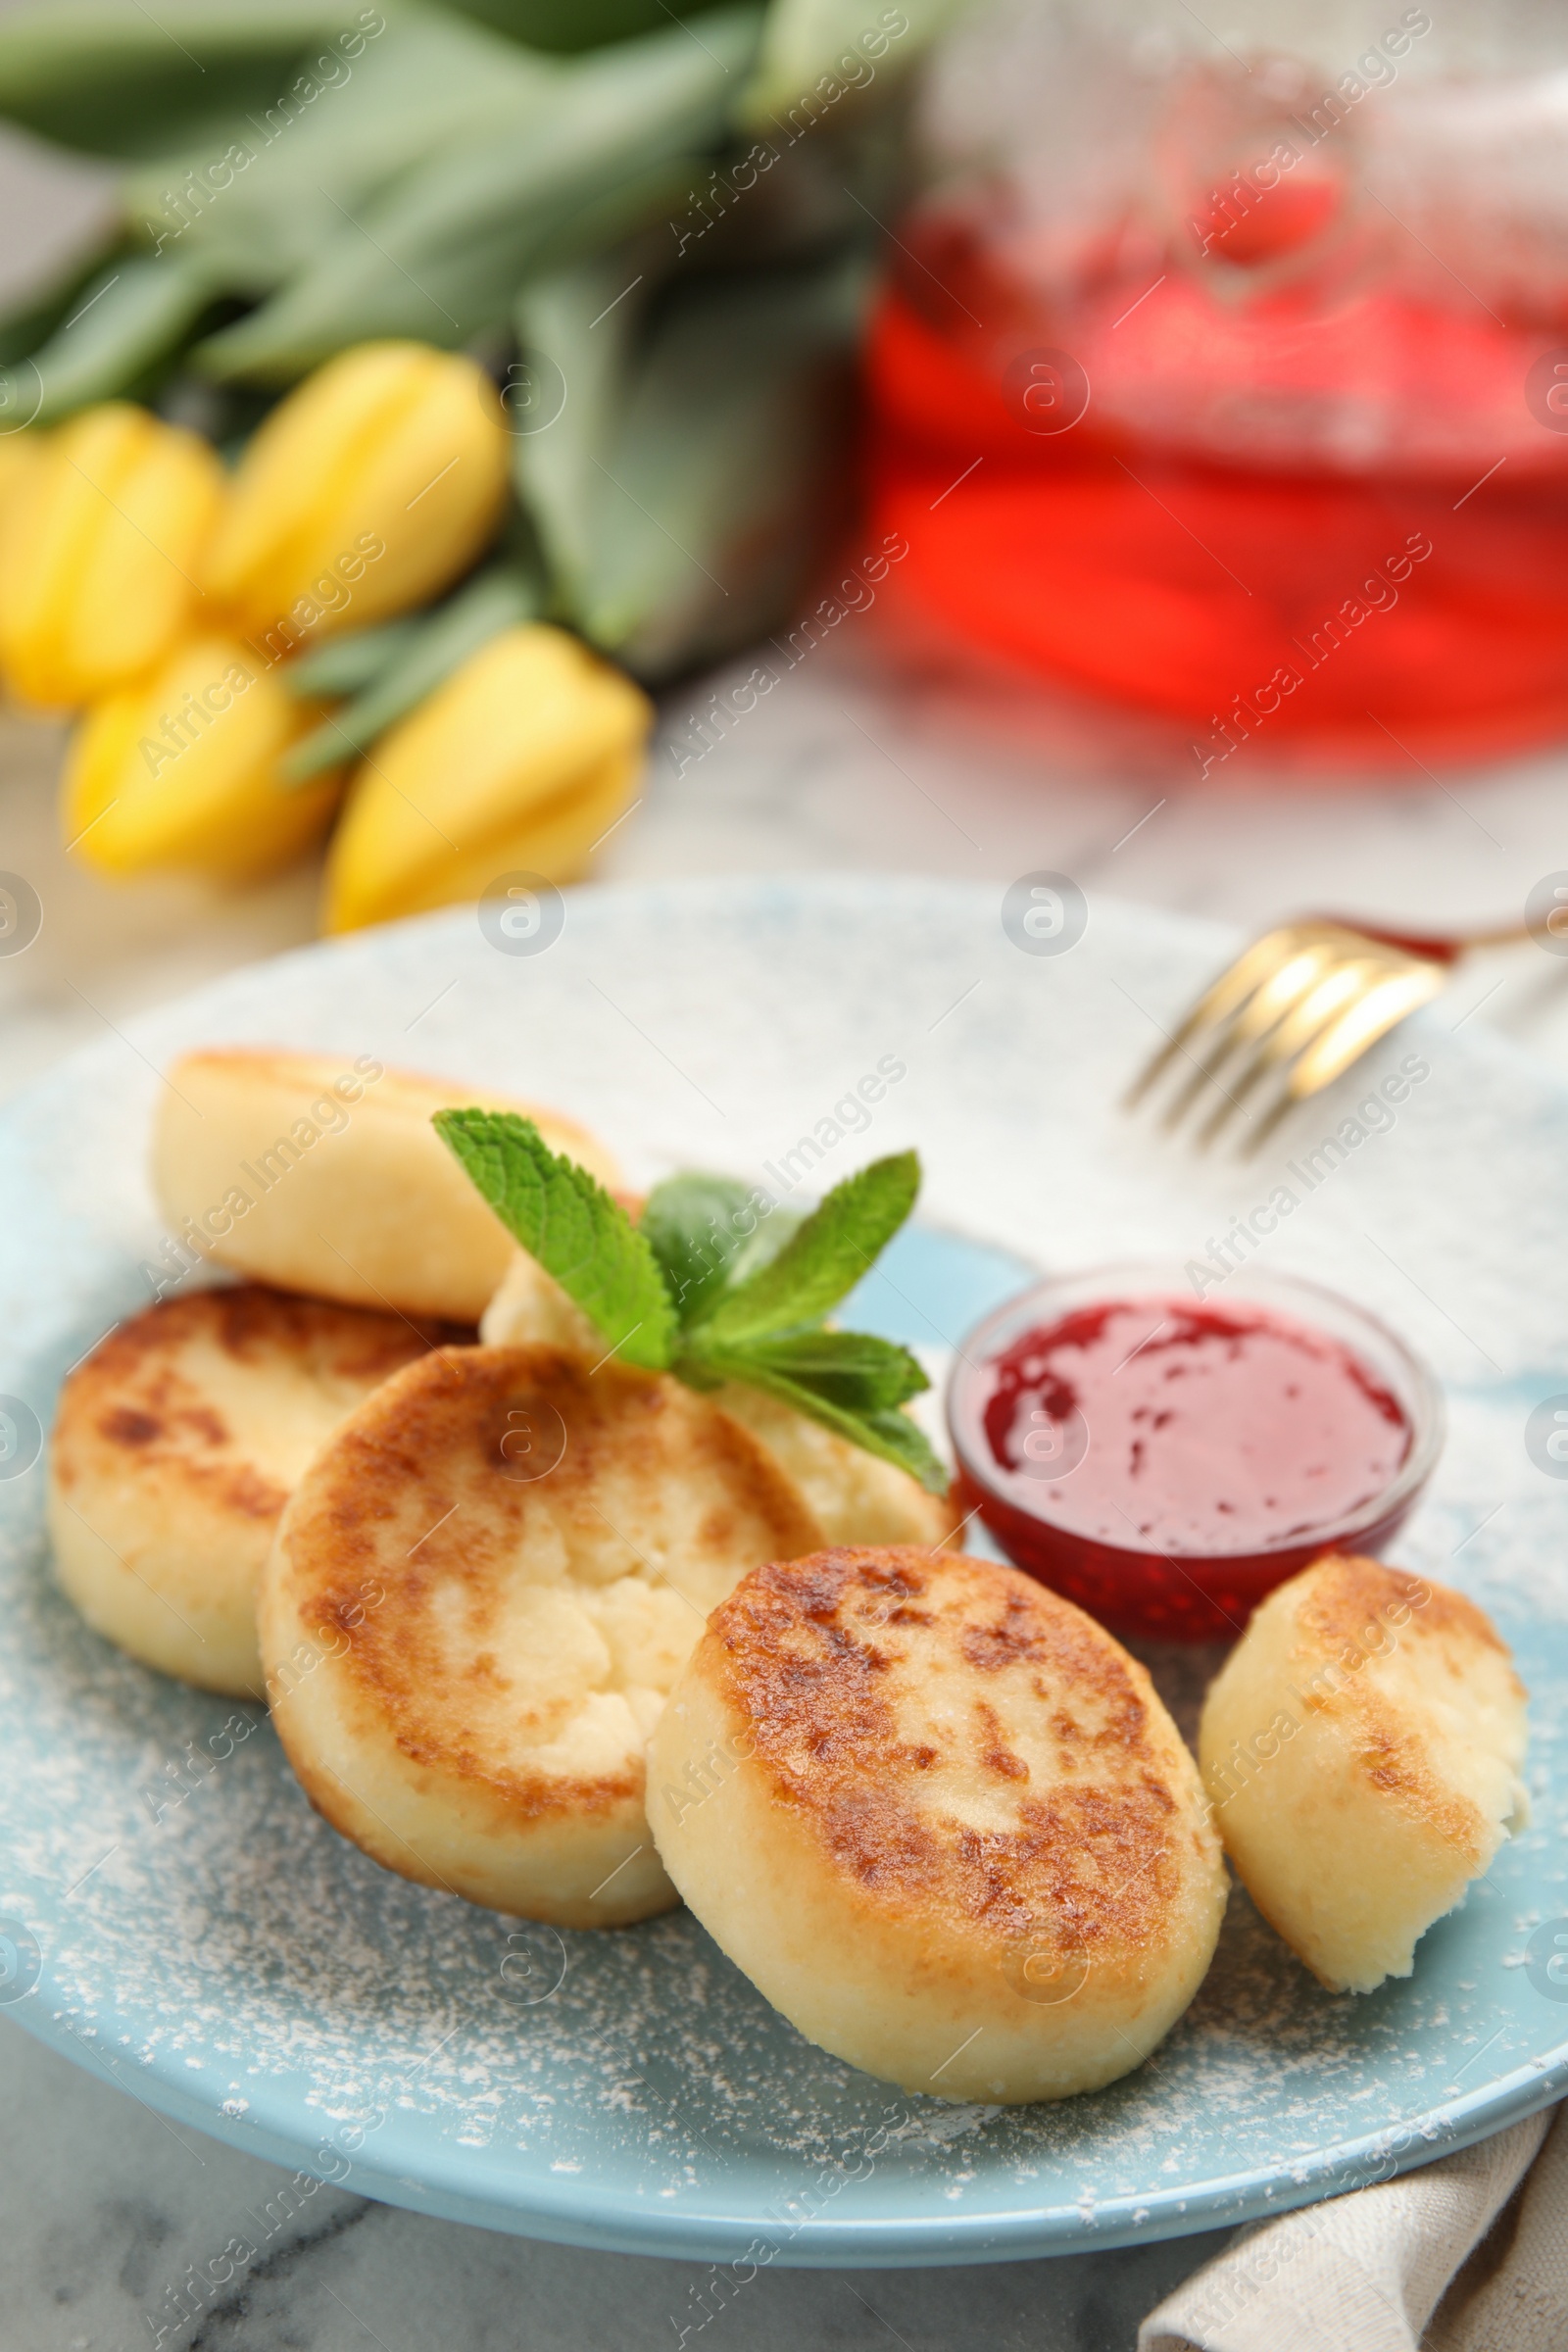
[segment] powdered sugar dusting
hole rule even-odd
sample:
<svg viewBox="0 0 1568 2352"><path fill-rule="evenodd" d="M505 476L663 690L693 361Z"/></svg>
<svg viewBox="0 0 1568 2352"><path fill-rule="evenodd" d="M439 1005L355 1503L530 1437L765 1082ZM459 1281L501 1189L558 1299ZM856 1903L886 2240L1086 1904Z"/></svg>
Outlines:
<svg viewBox="0 0 1568 2352"><path fill-rule="evenodd" d="M1279 1261L1355 1290L1400 1324L1446 1373L1454 1431L1436 1488L1398 1556L1475 1592L1515 1641L1535 1695L1536 1824L1422 1946L1415 1978L1360 2001L1324 1994L1237 1892L1212 1972L1186 2019L1149 2064L1108 2091L1058 2106L1004 2111L904 2096L806 2045L681 1912L617 1935L564 1934L562 1982L501 1969L518 1926L381 1872L311 1813L261 1712L183 1690L124 1660L80 1625L47 1578L37 1473L0 1483L0 1737L9 1801L0 1909L38 1939L42 1979L12 2013L152 2102L388 2196L558 2234L723 2252L769 2230L785 2260L875 2245L881 2260L1117 2239L1275 2209L1332 2179L1347 2145L1430 2153L1560 2083L1568 2018L1520 1966L1533 1923L1568 1913L1556 1727L1568 1717L1568 1494L1526 1458L1522 1420L1568 1373L1544 1368L1568 1318L1561 1251L1544 1248L1568 1152L1568 1104L1466 1037L1446 1044L1406 1123L1304 1210ZM778 1152L880 1052L906 1054L910 1078L859 1156L916 1140L928 1155L933 1212L1042 1262L1198 1249L1256 1179L1163 1159L1106 1120L1107 1076L1132 1064L1141 1033L1107 971L1152 1006L1178 1000L1213 959L1181 926L1099 909L1084 948L1049 968L1010 950L984 892L843 883L798 892L603 893L575 899L564 941L534 968L492 956L465 917L443 917L229 981L137 1029L141 1052L248 1033L398 1054L399 1023L456 973L460 986L422 1033L421 1058L557 1099L609 1133L642 1177L675 1156L744 1168ZM14 1108L0 1129L1 1258L12 1316L0 1386L46 1412L64 1367L146 1292L136 1273L158 1231L135 1167L153 1078L114 1040ZM897 1337L940 1348L988 1304L992 1267L914 1236L877 1308ZM1189 1732L1211 1657L1151 1652L1151 1664ZM587 967L690 1072L691 1087L580 983ZM1387 1233L1420 1289L1405 1289L1353 1236ZM925 1030L976 973L971 1008ZM1445 1156L1440 1198L1424 1182L1436 1136ZM695 1089L723 1107L719 1133Z"/></svg>

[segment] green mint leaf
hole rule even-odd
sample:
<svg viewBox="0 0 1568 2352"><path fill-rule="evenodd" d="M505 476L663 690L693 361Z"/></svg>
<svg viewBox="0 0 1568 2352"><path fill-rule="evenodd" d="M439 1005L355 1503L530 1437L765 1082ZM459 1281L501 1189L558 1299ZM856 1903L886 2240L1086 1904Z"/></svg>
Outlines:
<svg viewBox="0 0 1568 2352"><path fill-rule="evenodd" d="M878 1160L835 1187L771 1260L743 1280L708 1295L712 1301L693 1319L706 1347L747 1342L817 1322L860 1280L911 1211L921 1182L918 1154L911 1151Z"/></svg>
<svg viewBox="0 0 1568 2352"><path fill-rule="evenodd" d="M583 1167L552 1152L533 1121L515 1114L456 1107L434 1113L433 1124L479 1192L511 1233L588 1316L611 1349L630 1364L659 1371L670 1363L677 1322L658 1257L625 1212Z"/></svg>
<svg viewBox="0 0 1568 2352"><path fill-rule="evenodd" d="M807 1212L775 1205L765 1220L760 1220L756 1230L737 1252L730 1268L730 1283L736 1285L772 1261L805 1222Z"/></svg>
<svg viewBox="0 0 1568 2352"><path fill-rule="evenodd" d="M892 1409L930 1387L927 1377L916 1358L904 1347L871 1335L825 1329L815 1329L724 1348L716 1358L704 1349L700 1333L688 1353L702 1371L717 1360L726 1378L751 1379L758 1368L794 1380L823 1398L858 1415Z"/></svg>
<svg viewBox="0 0 1568 2352"><path fill-rule="evenodd" d="M860 1428L871 1434L857 1440L867 1450L878 1453L910 1473L926 1492L945 1498L950 1489L950 1474L915 1422L900 1410L874 1411L859 1417Z"/></svg>
<svg viewBox="0 0 1568 2352"><path fill-rule="evenodd" d="M661 1266L680 1323L689 1324L705 1297L725 1279L758 1222L752 1190L735 1179L701 1173L681 1173L660 1184L647 1196L639 1226Z"/></svg>
<svg viewBox="0 0 1568 2352"><path fill-rule="evenodd" d="M774 1257L804 1220L802 1213L767 1205L769 1197L738 1180L704 1172L683 1172L660 1184L648 1195L639 1224L662 1266L681 1324L688 1325L701 1313L704 1301L727 1281L735 1284Z"/></svg>
<svg viewBox="0 0 1568 2352"><path fill-rule="evenodd" d="M816 1421L858 1447L910 1473L927 1492L944 1496L949 1489L949 1474L914 1422L899 1410L853 1411L803 1383L759 1361L751 1350L738 1350L724 1361L729 1377L746 1382ZM721 1358L713 1356L703 1358L704 1370L716 1369Z"/></svg>

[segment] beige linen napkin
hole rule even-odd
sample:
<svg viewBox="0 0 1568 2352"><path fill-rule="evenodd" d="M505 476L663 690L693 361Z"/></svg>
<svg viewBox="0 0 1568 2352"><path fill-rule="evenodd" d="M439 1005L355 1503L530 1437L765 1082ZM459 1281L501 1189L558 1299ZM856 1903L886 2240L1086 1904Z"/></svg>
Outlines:
<svg viewBox="0 0 1568 2352"><path fill-rule="evenodd" d="M1171 2294L1141 2327L1137 2352L1562 2352L1568 2345L1568 2123L1553 2109L1428 2167L1250 2229Z"/></svg>

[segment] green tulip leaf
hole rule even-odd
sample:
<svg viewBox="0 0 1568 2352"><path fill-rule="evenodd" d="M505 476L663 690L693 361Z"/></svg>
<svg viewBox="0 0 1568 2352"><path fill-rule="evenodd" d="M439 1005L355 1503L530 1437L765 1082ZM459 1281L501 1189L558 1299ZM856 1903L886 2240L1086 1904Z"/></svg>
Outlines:
<svg viewBox="0 0 1568 2352"><path fill-rule="evenodd" d="M389 726L411 710L486 643L503 630L536 617L544 601L542 578L514 565L496 565L481 572L400 636L393 658L379 667L355 697L293 747L282 763L282 778L297 785L366 750ZM331 654L330 644L313 659L318 663Z"/></svg>
<svg viewBox="0 0 1568 2352"><path fill-rule="evenodd" d="M81 295L74 311L30 358L16 360L0 373L0 423L48 425L82 407L131 390L177 355L194 324L212 309L217 290L205 266L128 255L118 258Z"/></svg>
<svg viewBox="0 0 1568 2352"><path fill-rule="evenodd" d="M624 232L653 206L669 198L678 164L719 134L735 84L755 51L760 19L745 8L708 17L700 43L678 25L654 38L617 45L572 66L551 66L540 88L517 108L502 133L490 125L448 146L341 222L305 267L250 317L208 341L194 357L215 377L288 380L350 341L383 335L415 335L449 346L510 318L517 289L529 276Z"/></svg>
<svg viewBox="0 0 1568 2352"><path fill-rule="evenodd" d="M155 11L134 0L49 0L0 17L0 114L48 140L90 153L128 160L167 152L179 144L221 136L219 127L273 101L300 59L357 24L361 13L352 1L326 6L299 0L159 0Z"/></svg>
<svg viewBox="0 0 1568 2352"><path fill-rule="evenodd" d="M583 537L591 558L572 587L572 614L591 640L651 681L742 645L778 623L838 520L832 472L847 422L847 373L869 278L858 257L842 255L807 268L692 282L675 290L655 320L612 436L592 462L599 483Z"/></svg>
<svg viewBox="0 0 1568 2352"><path fill-rule="evenodd" d="M200 248L237 293L262 297L311 271L335 240L366 241L354 224L439 158L503 134L550 98L562 69L530 56L478 25L432 12L388 17L353 60L326 52L223 129L130 175L123 200L132 225L160 254Z"/></svg>
<svg viewBox="0 0 1568 2352"><path fill-rule="evenodd" d="M577 53L661 30L668 24L670 12L662 0L447 0L448 5L531 48L547 52ZM680 19L699 18L726 4L724 0L683 0Z"/></svg>
<svg viewBox="0 0 1568 2352"><path fill-rule="evenodd" d="M880 82L884 85L906 73L941 32L963 13L971 0L772 0L756 70L737 102L736 121L744 130L799 136Z"/></svg>

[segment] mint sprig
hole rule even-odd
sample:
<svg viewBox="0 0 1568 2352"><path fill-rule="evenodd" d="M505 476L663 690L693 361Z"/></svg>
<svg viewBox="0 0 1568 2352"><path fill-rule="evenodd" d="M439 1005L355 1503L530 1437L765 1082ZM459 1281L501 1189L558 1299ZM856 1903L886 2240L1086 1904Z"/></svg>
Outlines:
<svg viewBox="0 0 1568 2352"><path fill-rule="evenodd" d="M664 1181L648 1196L639 1225L662 1270L677 1316L684 1325L699 1312L705 1299L728 1279L760 1230L751 1189L736 1179L689 1172Z"/></svg>
<svg viewBox="0 0 1568 2352"><path fill-rule="evenodd" d="M930 1385L909 1350L872 1335L827 1329L822 1319L865 1274L913 1208L921 1178L917 1154L909 1151L872 1163L834 1188L803 1220L735 1180L705 1174L682 1174L654 1189L638 1226L582 1167L551 1152L531 1120L466 1108L435 1113L435 1126L504 1224L590 1318L611 1351L643 1368L671 1371L694 1389L710 1391L729 1381L746 1382L916 1477L929 1493L945 1494L948 1475L915 1424L898 1407Z"/></svg>
<svg viewBox="0 0 1568 2352"><path fill-rule="evenodd" d="M624 1211L584 1167L551 1151L533 1121L518 1115L469 1108L439 1110L432 1121L480 1193L517 1242L583 1310L612 1351L641 1368L657 1370L669 1366L676 1330L676 1316L662 1269L649 1244Z"/></svg>
<svg viewBox="0 0 1568 2352"><path fill-rule="evenodd" d="M673 1368L693 1386L708 1388L728 1380L744 1382L815 1420L862 1449L911 1473L928 1493L946 1494L949 1475L916 1424L901 1410L885 1408L859 1408L840 1402L816 1381L799 1380L782 1373L758 1350L740 1349L679 1358ZM921 1390L930 1385L915 1364Z"/></svg>
<svg viewBox="0 0 1568 2352"><path fill-rule="evenodd" d="M860 1280L911 1212L921 1184L918 1154L910 1151L875 1161L834 1187L774 1257L747 1278L703 1300L694 1321L710 1344L728 1346L817 1323Z"/></svg>
<svg viewBox="0 0 1568 2352"><path fill-rule="evenodd" d="M770 1377L806 1387L841 1408L863 1413L895 1408L929 1388L928 1378L915 1357L906 1348L872 1335L816 1327L729 1348L710 1344L706 1331L698 1333L695 1346L701 1360L709 1364L742 1362Z"/></svg>

